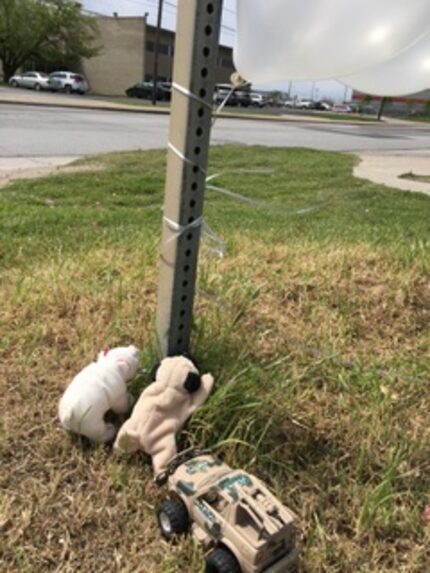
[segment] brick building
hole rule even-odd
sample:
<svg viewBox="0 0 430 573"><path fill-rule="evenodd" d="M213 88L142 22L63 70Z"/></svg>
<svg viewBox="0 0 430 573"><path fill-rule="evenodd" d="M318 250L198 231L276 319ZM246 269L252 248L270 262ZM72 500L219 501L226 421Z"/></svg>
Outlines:
<svg viewBox="0 0 430 573"><path fill-rule="evenodd" d="M97 20L100 33L100 38L99 42L102 47L99 55L83 62L83 71L87 78L93 92L109 95L123 95L126 89L141 80L152 81L155 47L155 41L156 27L147 24L145 17L111 17L99 16ZM158 69L158 80L163 81L172 81L175 32L168 30L161 30L160 39ZM232 48L220 45L216 78L216 83L228 83L231 74L235 71L232 56Z"/></svg>

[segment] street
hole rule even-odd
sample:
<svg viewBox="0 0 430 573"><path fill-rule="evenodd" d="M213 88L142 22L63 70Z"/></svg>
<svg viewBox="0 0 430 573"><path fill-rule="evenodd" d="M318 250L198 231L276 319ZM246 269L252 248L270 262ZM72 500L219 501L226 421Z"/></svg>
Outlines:
<svg viewBox="0 0 430 573"><path fill-rule="evenodd" d="M0 105L0 157L80 156L114 151L161 148L167 145L169 116L153 114L34 106L32 105ZM332 122L322 123L307 121L281 122L233 119L217 119L212 136L212 144L234 144L313 148L322 150L383 152L398 151L427 153L430 146L430 125L420 124L362 124L356 125Z"/></svg>

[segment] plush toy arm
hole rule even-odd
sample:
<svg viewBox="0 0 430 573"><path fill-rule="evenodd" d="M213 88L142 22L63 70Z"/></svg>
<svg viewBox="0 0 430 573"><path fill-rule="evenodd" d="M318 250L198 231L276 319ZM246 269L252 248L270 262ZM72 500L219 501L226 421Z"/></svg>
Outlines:
<svg viewBox="0 0 430 573"><path fill-rule="evenodd" d="M158 409L162 410L166 410L171 413L172 407L176 407L180 408L182 403L184 399L179 392L169 387L164 389L162 395L158 399L156 404Z"/></svg>
<svg viewBox="0 0 430 573"><path fill-rule="evenodd" d="M127 420L120 429L118 435L114 444L114 449L120 453L123 452L135 452L141 449L140 441L138 433L130 428Z"/></svg>
<svg viewBox="0 0 430 573"><path fill-rule="evenodd" d="M201 377L201 387L198 392L193 395L193 400L191 406L190 415L198 408L202 406L209 396L211 392L214 382L214 377L210 374L206 374Z"/></svg>
<svg viewBox="0 0 430 573"><path fill-rule="evenodd" d="M145 398L156 397L165 392L165 385L158 382L153 382L146 387L141 394L139 398L143 397Z"/></svg>

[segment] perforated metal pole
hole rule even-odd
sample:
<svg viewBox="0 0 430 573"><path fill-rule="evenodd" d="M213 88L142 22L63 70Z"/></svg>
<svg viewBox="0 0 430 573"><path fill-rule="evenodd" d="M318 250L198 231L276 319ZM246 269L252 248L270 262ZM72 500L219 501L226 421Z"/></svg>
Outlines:
<svg viewBox="0 0 430 573"><path fill-rule="evenodd" d="M211 125L211 113L217 61L222 9L222 0L179 0L175 52L172 97L170 136L167 167L157 315L157 334L161 356L180 354L188 351L191 332L193 303L194 298L201 227L200 223L202 214Z"/></svg>

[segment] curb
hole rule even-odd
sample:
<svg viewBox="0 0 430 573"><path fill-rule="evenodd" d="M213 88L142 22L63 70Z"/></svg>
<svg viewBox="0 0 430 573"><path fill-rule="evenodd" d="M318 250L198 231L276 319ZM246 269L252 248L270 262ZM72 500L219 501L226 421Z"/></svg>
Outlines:
<svg viewBox="0 0 430 573"><path fill-rule="evenodd" d="M32 102L24 101L15 101L3 99L0 99L0 105L14 105L21 106L44 107L82 110L101 111L111 111L131 113L141 113L165 115L170 115L170 109L149 109L144 107L140 108L130 106L130 109L123 107L116 107L108 105L101 107L88 104L79 105L71 103L58 103L30 101Z"/></svg>

